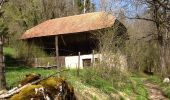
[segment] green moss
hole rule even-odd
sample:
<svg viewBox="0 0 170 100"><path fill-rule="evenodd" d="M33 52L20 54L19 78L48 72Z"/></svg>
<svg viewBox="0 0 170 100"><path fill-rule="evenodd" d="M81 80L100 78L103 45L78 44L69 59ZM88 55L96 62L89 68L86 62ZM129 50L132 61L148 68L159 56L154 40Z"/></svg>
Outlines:
<svg viewBox="0 0 170 100"><path fill-rule="evenodd" d="M41 85L30 85L32 86L28 86L20 91L19 94L17 94L13 96L12 96L10 100L31 100L29 99L35 96L35 88L39 88L43 86Z"/></svg>
<svg viewBox="0 0 170 100"><path fill-rule="evenodd" d="M62 85L63 82L64 84L64 80L61 78L49 77L51 78L46 79L48 80L43 80L43 81L39 83L45 87L49 88L50 87L56 88L56 86Z"/></svg>
<svg viewBox="0 0 170 100"><path fill-rule="evenodd" d="M62 86L62 89L65 91L63 95L62 94L62 98L65 98L67 100L69 98L74 98L74 90L72 86L68 85L66 81L65 80L61 78L52 77L50 78L49 78L45 80L43 80L39 83L37 84L39 85L34 85L28 86L20 91L20 92L12 97L11 100L30 100L30 98L34 98L36 100L43 100L43 94L38 92L39 93L35 94L35 88L39 88L43 87L45 91L44 90L45 94L50 94L50 98L55 98L57 94L58 95L60 91L61 93L59 86Z"/></svg>
<svg viewBox="0 0 170 100"><path fill-rule="evenodd" d="M61 87L66 91L68 92L65 94L65 97L70 97L73 93L74 95L74 91L73 87L66 82L65 79L61 78L51 77L47 79L40 82L41 85L46 88L47 92L51 93L50 94L50 95L55 96L57 93L58 95L59 90L59 86L63 86Z"/></svg>

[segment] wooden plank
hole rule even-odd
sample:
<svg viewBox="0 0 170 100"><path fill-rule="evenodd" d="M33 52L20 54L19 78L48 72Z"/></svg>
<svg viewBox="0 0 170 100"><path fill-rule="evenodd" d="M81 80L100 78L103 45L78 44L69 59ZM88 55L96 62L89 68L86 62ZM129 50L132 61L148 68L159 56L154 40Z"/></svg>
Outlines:
<svg viewBox="0 0 170 100"><path fill-rule="evenodd" d="M56 61L57 67L61 67L59 65L59 53L58 40L58 36L55 36L55 44L56 56Z"/></svg>

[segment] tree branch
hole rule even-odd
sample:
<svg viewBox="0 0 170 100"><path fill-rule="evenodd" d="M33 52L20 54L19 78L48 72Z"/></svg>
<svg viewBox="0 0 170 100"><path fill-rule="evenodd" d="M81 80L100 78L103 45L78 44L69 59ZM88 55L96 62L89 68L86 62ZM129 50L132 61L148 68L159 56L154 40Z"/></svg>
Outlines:
<svg viewBox="0 0 170 100"><path fill-rule="evenodd" d="M167 5L163 3L159 0L154 0L163 7L169 10L170 10L170 6L169 8L167 3Z"/></svg>
<svg viewBox="0 0 170 100"><path fill-rule="evenodd" d="M0 7L6 2L8 2L8 0L0 0Z"/></svg>
<svg viewBox="0 0 170 100"><path fill-rule="evenodd" d="M155 20L146 18L136 17L127 17L126 15L126 18L131 19L137 19L149 21L153 22L157 22Z"/></svg>

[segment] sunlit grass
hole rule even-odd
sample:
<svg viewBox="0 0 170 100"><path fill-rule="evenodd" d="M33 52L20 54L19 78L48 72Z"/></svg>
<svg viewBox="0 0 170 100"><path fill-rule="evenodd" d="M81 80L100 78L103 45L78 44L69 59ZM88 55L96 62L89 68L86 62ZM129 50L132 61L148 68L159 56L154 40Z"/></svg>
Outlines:
<svg viewBox="0 0 170 100"><path fill-rule="evenodd" d="M41 77L46 77L50 75L55 73L57 70L53 69L47 70L43 69L33 68L22 66L15 66L17 67L13 66L11 67L7 67L6 70L6 78L8 87L10 87L10 88L18 85L19 82L24 78L26 74L32 73L41 74Z"/></svg>

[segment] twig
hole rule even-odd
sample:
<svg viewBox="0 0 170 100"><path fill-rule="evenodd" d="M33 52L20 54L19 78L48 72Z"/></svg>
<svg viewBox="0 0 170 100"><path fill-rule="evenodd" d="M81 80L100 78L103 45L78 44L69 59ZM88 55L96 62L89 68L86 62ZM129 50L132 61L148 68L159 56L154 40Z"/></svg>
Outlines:
<svg viewBox="0 0 170 100"><path fill-rule="evenodd" d="M127 17L126 15L126 18L131 19L137 19L149 21L154 22L156 21L151 19L146 18L136 17Z"/></svg>

